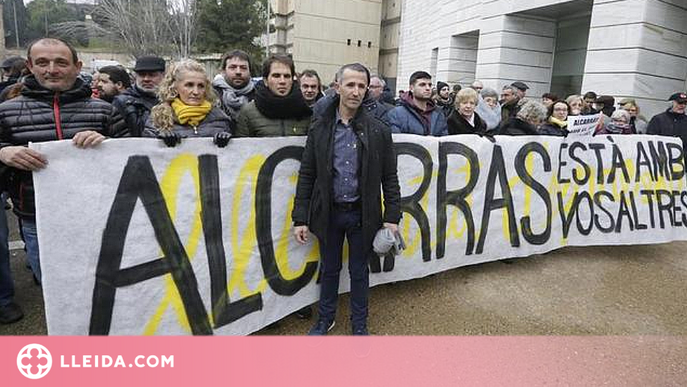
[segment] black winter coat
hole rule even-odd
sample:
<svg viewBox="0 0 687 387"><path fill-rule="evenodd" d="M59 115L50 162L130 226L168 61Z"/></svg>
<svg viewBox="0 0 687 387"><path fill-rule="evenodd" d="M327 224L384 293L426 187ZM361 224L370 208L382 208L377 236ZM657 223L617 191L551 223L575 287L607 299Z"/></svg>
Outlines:
<svg viewBox="0 0 687 387"><path fill-rule="evenodd" d="M665 112L655 115L650 121L647 127L647 134L670 136L682 138L683 148L687 146L687 115L683 114L679 114L672 112L672 107Z"/></svg>
<svg viewBox="0 0 687 387"><path fill-rule="evenodd" d="M383 222L398 223L401 217L400 202L400 189L397 174L397 160L389 127L381 121L369 115L365 109L359 109L351 124L358 137L360 168L358 172L359 182L359 195L361 199L363 245L371 248L375 234L383 226ZM292 219L295 224L308 225L310 230L317 236L321 243L326 243L330 215L333 205L333 140L335 113L339 103L338 95L326 108L324 114L313 122L309 130L305 148L303 153L292 214ZM384 199L384 213L382 213L382 190Z"/></svg>
<svg viewBox="0 0 687 387"><path fill-rule="evenodd" d="M96 131L103 135L113 137L124 131L124 123L111 104L99 99L91 98L90 86L78 78L71 89L63 92L55 92L41 87L32 75L25 79L23 88L20 96L0 104L0 147L26 145L30 142L42 142L73 138L76 133L89 130ZM35 208L32 176L31 172L11 169L7 181L9 193L14 205L14 211L21 217L35 217Z"/></svg>
<svg viewBox="0 0 687 387"><path fill-rule="evenodd" d="M182 136L183 137L214 137L215 134L222 132L231 132L231 119L218 107L215 105L205 118L196 128L188 124L183 125L175 121L173 131ZM152 117L148 117L143 134L144 137L157 137L159 130L153 125Z"/></svg>
<svg viewBox="0 0 687 387"><path fill-rule="evenodd" d="M486 132L487 126L486 124L476 112L474 114L474 128L458 111L454 110L448 118L447 121L448 127L448 131L449 135L468 134L475 134L482 135Z"/></svg>
<svg viewBox="0 0 687 387"><path fill-rule="evenodd" d="M499 129L499 135L539 135L537 128L530 124L516 117L514 117L503 123Z"/></svg>
<svg viewBox="0 0 687 387"><path fill-rule="evenodd" d="M143 92L135 86L133 86L114 98L113 105L124 119L127 128L126 132L121 134L133 137L141 137L147 120L153 107L159 103L158 98L154 95Z"/></svg>

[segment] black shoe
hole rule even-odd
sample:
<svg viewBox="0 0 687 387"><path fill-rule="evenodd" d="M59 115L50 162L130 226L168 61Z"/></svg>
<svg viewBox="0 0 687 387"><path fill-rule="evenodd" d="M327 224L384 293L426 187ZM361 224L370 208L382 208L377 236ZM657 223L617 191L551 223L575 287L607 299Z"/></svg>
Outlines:
<svg viewBox="0 0 687 387"><path fill-rule="evenodd" d="M308 333L309 336L318 336L327 335L329 331L331 331L335 325L335 321L318 320L316 324L312 327Z"/></svg>
<svg viewBox="0 0 687 387"><path fill-rule="evenodd" d="M5 324L10 324L18 321L22 319L24 315L22 309L16 303L12 302L4 306L0 306L0 323Z"/></svg>
<svg viewBox="0 0 687 387"><path fill-rule="evenodd" d="M307 306L299 310L294 313L297 318L306 320L307 319L311 319L313 315L313 312L311 306Z"/></svg>
<svg viewBox="0 0 687 387"><path fill-rule="evenodd" d="M354 325L352 329L352 335L357 336L368 336L370 335L366 325L365 324L361 324L359 325Z"/></svg>

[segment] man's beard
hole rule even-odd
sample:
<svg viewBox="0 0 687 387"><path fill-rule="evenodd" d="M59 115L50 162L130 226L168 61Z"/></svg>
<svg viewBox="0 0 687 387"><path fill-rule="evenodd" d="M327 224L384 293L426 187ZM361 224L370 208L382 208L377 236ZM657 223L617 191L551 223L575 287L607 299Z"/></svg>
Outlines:
<svg viewBox="0 0 687 387"><path fill-rule="evenodd" d="M107 102L112 103L116 95L108 95L103 92L104 91L99 90L99 94L98 95L99 99L101 99Z"/></svg>
<svg viewBox="0 0 687 387"><path fill-rule="evenodd" d="M242 83L238 85L237 85L233 82L235 81L234 79L230 79L228 82L229 85L235 89L241 89L247 86L250 81L250 78L246 79L237 79L235 80L238 81L240 80Z"/></svg>

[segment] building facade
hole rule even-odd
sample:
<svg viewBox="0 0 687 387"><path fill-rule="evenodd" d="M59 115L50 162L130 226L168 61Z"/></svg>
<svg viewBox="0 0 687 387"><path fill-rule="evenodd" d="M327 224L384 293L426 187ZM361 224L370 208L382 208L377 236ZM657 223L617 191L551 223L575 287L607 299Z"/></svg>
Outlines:
<svg viewBox="0 0 687 387"><path fill-rule="evenodd" d="M359 62L367 66L373 71L377 71L380 49L380 27L382 16L382 0L271 0L274 29L269 38L269 51L274 52L292 54L298 71L313 69L317 71L325 84L333 81L336 72L343 63Z"/></svg>
<svg viewBox="0 0 687 387"><path fill-rule="evenodd" d="M538 97L545 92L551 91L561 96L592 91L621 98L635 98L646 115L656 114L668 106L667 97L675 92L685 90L687 79L687 3L682 0L404 0L401 15L396 90L407 89L408 78L415 70L427 70L438 80L465 85L478 78L487 86L498 89L516 80L525 81L531 88L527 94Z"/></svg>
<svg viewBox="0 0 687 387"><path fill-rule="evenodd" d="M390 89L395 90L397 83L397 79L398 59L401 23L402 0L383 0L382 5L382 12L379 59L378 72L387 82Z"/></svg>

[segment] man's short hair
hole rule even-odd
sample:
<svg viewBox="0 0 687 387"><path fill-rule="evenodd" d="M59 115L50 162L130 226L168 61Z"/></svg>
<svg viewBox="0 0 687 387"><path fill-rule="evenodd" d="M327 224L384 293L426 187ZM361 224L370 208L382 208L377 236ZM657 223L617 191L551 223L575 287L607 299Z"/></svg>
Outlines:
<svg viewBox="0 0 687 387"><path fill-rule="evenodd" d="M514 86L510 85L507 85L503 87L502 91L510 90L508 91L512 92L510 93L517 94L518 89Z"/></svg>
<svg viewBox="0 0 687 387"><path fill-rule="evenodd" d="M249 73L252 69L252 65L250 57L247 53L241 50L233 50L225 53L221 58L220 63L221 67L220 70L225 71L227 61L231 59L236 58L247 62L249 67Z"/></svg>
<svg viewBox="0 0 687 387"><path fill-rule="evenodd" d="M596 100L597 96L597 94L596 93L592 91L589 91L585 93L583 97L586 101L586 99L591 99Z"/></svg>
<svg viewBox="0 0 687 387"><path fill-rule="evenodd" d="M266 80L269 76L271 69L272 63L280 63L286 65L290 69L292 77L296 75L295 70L295 65L292 58L290 56L279 54L272 54L264 61L262 69L262 77Z"/></svg>
<svg viewBox="0 0 687 387"><path fill-rule="evenodd" d="M27 60L32 62L31 54L31 50L34 45L38 43L45 43L51 45L57 45L62 44L66 46L69 50L71 54L73 63L76 64L78 61L78 55L76 50L70 43L60 38L49 37L51 38L40 38L36 39L29 43L27 50Z"/></svg>
<svg viewBox="0 0 687 387"><path fill-rule="evenodd" d="M300 74L299 79L299 80L304 77L313 77L317 79L319 85L321 86L321 80L318 73L314 70L310 69L306 69Z"/></svg>
<svg viewBox="0 0 687 387"><path fill-rule="evenodd" d="M370 81L372 78L376 78L379 79L380 83L381 83L382 87L386 87L386 84L385 80L379 75L374 73L370 75Z"/></svg>
<svg viewBox="0 0 687 387"><path fill-rule="evenodd" d="M125 88L129 88L131 85L131 80L129 75L123 67L119 66L104 66L97 71L100 73L107 74L112 82L115 83L121 82Z"/></svg>
<svg viewBox="0 0 687 387"><path fill-rule="evenodd" d="M549 99L553 101L558 101L559 99L559 98L556 94L550 93L545 93L542 95L542 99Z"/></svg>
<svg viewBox="0 0 687 387"><path fill-rule="evenodd" d="M427 79L431 80L432 76L428 73L424 71L417 71L413 73L412 72L409 83L410 85L414 85L417 80L422 79Z"/></svg>
<svg viewBox="0 0 687 387"><path fill-rule="evenodd" d="M366 76L367 84L369 87L370 81L370 73L368 69L363 65L359 63L350 63L352 64L347 64L343 66L337 71L336 75L336 79L340 82L343 76L344 71L347 69L358 72L363 72Z"/></svg>

